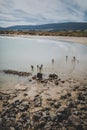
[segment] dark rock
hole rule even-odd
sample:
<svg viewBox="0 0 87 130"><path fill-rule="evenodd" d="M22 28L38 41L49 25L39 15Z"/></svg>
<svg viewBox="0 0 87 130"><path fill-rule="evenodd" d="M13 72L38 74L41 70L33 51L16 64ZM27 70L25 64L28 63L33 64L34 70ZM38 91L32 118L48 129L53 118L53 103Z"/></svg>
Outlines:
<svg viewBox="0 0 87 130"><path fill-rule="evenodd" d="M54 106L55 101L54 103L54 101L51 101L49 102L50 106Z"/></svg>
<svg viewBox="0 0 87 130"><path fill-rule="evenodd" d="M56 86L59 84L58 80L54 80L56 81L54 82Z"/></svg>
<svg viewBox="0 0 87 130"><path fill-rule="evenodd" d="M74 115L70 115L68 119L69 124L71 124L75 126L81 125L80 124L80 120L78 116Z"/></svg>
<svg viewBox="0 0 87 130"><path fill-rule="evenodd" d="M35 113L33 116L33 122L38 122L40 120L41 116L41 114L39 113Z"/></svg>
<svg viewBox="0 0 87 130"><path fill-rule="evenodd" d="M59 98L62 99L66 99L67 97L67 95L63 95Z"/></svg>
<svg viewBox="0 0 87 130"><path fill-rule="evenodd" d="M39 96L36 97L35 95L34 100L34 106L37 107L41 107L42 103L42 98Z"/></svg>
<svg viewBox="0 0 87 130"><path fill-rule="evenodd" d="M42 80L43 76L43 74L41 73L37 73L37 78L40 80Z"/></svg>
<svg viewBox="0 0 87 130"><path fill-rule="evenodd" d="M84 130L82 125L80 124L81 125L77 125L76 130Z"/></svg>
<svg viewBox="0 0 87 130"><path fill-rule="evenodd" d="M29 82L32 82L31 78L30 80L29 78ZM32 79L33 79L33 78L32 77Z"/></svg>
<svg viewBox="0 0 87 130"><path fill-rule="evenodd" d="M61 83L65 83L65 81L61 81Z"/></svg>
<svg viewBox="0 0 87 130"><path fill-rule="evenodd" d="M19 108L20 111L23 112L28 110L29 109L29 105L27 104L21 104Z"/></svg>
<svg viewBox="0 0 87 130"><path fill-rule="evenodd" d="M81 93L80 93L79 92L78 100L83 100L84 102L85 98Z"/></svg>
<svg viewBox="0 0 87 130"><path fill-rule="evenodd" d="M37 126L37 130L40 130L38 129L42 130L44 127L46 123L45 121L40 121Z"/></svg>
<svg viewBox="0 0 87 130"><path fill-rule="evenodd" d="M2 71L6 74L11 74L21 76L27 77L31 75L31 73L27 72L21 72L13 70L4 70Z"/></svg>
<svg viewBox="0 0 87 130"><path fill-rule="evenodd" d="M7 103L6 101L4 104L3 102L3 107L5 107L9 105L8 101Z"/></svg>
<svg viewBox="0 0 87 130"><path fill-rule="evenodd" d="M55 108L59 108L61 105L61 103L57 102L55 102L54 105Z"/></svg>
<svg viewBox="0 0 87 130"><path fill-rule="evenodd" d="M26 93L24 93L24 96L28 96L28 94Z"/></svg>
<svg viewBox="0 0 87 130"><path fill-rule="evenodd" d="M70 97L71 95L71 93L67 93L67 96Z"/></svg>
<svg viewBox="0 0 87 130"><path fill-rule="evenodd" d="M70 109L68 108L64 108L64 109L56 112L57 117L59 122L64 121L62 120L67 120L70 115Z"/></svg>
<svg viewBox="0 0 87 130"><path fill-rule="evenodd" d="M19 100L16 100L14 104L16 105L16 106L21 104L23 102Z"/></svg>
<svg viewBox="0 0 87 130"><path fill-rule="evenodd" d="M0 100L3 100L2 96L0 94Z"/></svg>
<svg viewBox="0 0 87 130"><path fill-rule="evenodd" d="M49 74L49 79L51 80L58 79L58 75L54 74Z"/></svg>
<svg viewBox="0 0 87 130"><path fill-rule="evenodd" d="M75 107L75 103L74 102L70 102L69 104L69 108L71 108Z"/></svg>
<svg viewBox="0 0 87 130"><path fill-rule="evenodd" d="M50 115L49 110L47 110L46 113L46 115Z"/></svg>

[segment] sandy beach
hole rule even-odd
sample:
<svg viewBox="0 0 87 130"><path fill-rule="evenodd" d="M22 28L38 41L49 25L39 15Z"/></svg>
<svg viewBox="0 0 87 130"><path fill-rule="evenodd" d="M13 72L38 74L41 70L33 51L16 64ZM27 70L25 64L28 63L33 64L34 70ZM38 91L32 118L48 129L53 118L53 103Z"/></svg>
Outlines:
<svg viewBox="0 0 87 130"><path fill-rule="evenodd" d="M55 73L50 73L46 75L42 72L34 74L29 75L25 73L23 74L28 77L27 78L27 82L23 83L24 82L21 82L11 87L4 88L0 88L0 126L1 130L87 130L87 78L81 77L79 79L75 77L75 73L74 72L72 76L62 77L61 77ZM84 45L87 45L87 38L79 37L61 37L57 36L59 37L49 37L49 39L64 41L75 43L80 43ZM19 77L24 75L20 72L15 72ZM31 38L35 38L32 36L22 36L20 37ZM38 37L42 38L45 36L35 36ZM45 37L47 39L48 37L49 36Z"/></svg>
<svg viewBox="0 0 87 130"><path fill-rule="evenodd" d="M82 44L87 45L87 37L67 37L69 36L65 37L61 37L63 36L59 37L58 35L58 39L64 41L75 43L79 43Z"/></svg>
<svg viewBox="0 0 87 130"><path fill-rule="evenodd" d="M87 37L75 37L71 36L73 37L67 36L44 36L34 35L36 36L32 35L19 35L9 34L3 35L5 34L1 35L0 33L0 36L4 36L15 37L30 38L38 37L36 38L40 37L38 38L44 38L48 39L47 38L52 39L56 40L54 39L68 42L76 43L79 43L85 45L87 45Z"/></svg>

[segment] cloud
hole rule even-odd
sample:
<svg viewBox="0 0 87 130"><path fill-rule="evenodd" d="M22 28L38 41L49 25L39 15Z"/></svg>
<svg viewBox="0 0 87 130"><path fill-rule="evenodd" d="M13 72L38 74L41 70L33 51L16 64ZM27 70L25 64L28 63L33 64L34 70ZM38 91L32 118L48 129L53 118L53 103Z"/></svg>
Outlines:
<svg viewBox="0 0 87 130"><path fill-rule="evenodd" d="M83 22L81 21L86 22L87 20L87 0L53 0L43 0L45 1L37 0L0 0L0 26L8 26L26 24L28 25L33 24L31 25L38 24L54 23L61 22Z"/></svg>

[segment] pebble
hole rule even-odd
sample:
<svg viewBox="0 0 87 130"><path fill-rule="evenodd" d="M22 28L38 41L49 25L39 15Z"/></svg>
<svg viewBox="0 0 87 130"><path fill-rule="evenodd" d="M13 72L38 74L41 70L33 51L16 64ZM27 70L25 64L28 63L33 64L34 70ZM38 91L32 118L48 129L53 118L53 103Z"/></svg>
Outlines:
<svg viewBox="0 0 87 130"><path fill-rule="evenodd" d="M74 87L70 89L72 90L71 92L67 90L65 94L61 93L58 98L52 99L50 95L50 97L45 97L45 100L46 104L44 107L43 102L43 95L39 94L36 94L32 100L27 98L27 101L18 99L18 95L17 93L15 97L15 93L9 94L11 96L4 95L0 95L0 99L2 103L3 100L3 104L4 110L3 108L0 114L0 129L3 130L81 130L87 130L87 105L86 107L87 100L86 102L87 97L86 86L81 87L77 86L72 86ZM62 80L60 81L59 82L58 75L54 74L50 74L48 79L46 81L50 81L56 85L58 85L57 82L59 83L63 81ZM23 95L24 100L26 95L28 98L27 92L22 92L21 89L19 92ZM73 98L72 97L72 92L76 93L76 95L75 99ZM42 79L42 86L45 81L45 80ZM57 88L60 86L56 86ZM13 100L16 99L18 100ZM11 100L11 104L10 102Z"/></svg>

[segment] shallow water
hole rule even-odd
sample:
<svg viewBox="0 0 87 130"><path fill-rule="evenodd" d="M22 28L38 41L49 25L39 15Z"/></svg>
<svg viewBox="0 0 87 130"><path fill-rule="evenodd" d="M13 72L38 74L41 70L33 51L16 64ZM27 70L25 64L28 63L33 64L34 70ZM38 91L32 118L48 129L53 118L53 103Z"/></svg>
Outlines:
<svg viewBox="0 0 87 130"><path fill-rule="evenodd" d="M55 39L39 37L31 37L27 38L17 37L6 37L0 36L0 70L7 69L26 71L31 71L31 65L34 65L34 72L36 72L37 68L36 66L39 65L43 64L44 68L43 69L44 73L54 72L59 74L62 75L71 75L75 73L79 76L83 76L86 77L87 75L87 46L84 45L60 41L58 41L55 37ZM11 77L12 77L13 81L12 79L13 82L15 77L10 76L10 78L7 78L8 76L5 77L4 74L0 73L0 85L1 87L3 83L11 80ZM72 64L72 60L73 56L75 56L77 60L73 63ZM51 63L51 60L54 59L54 64ZM66 60L66 56L68 56L68 59L66 63ZM18 79L18 77L15 78L16 79ZM9 80L6 80L7 79Z"/></svg>

